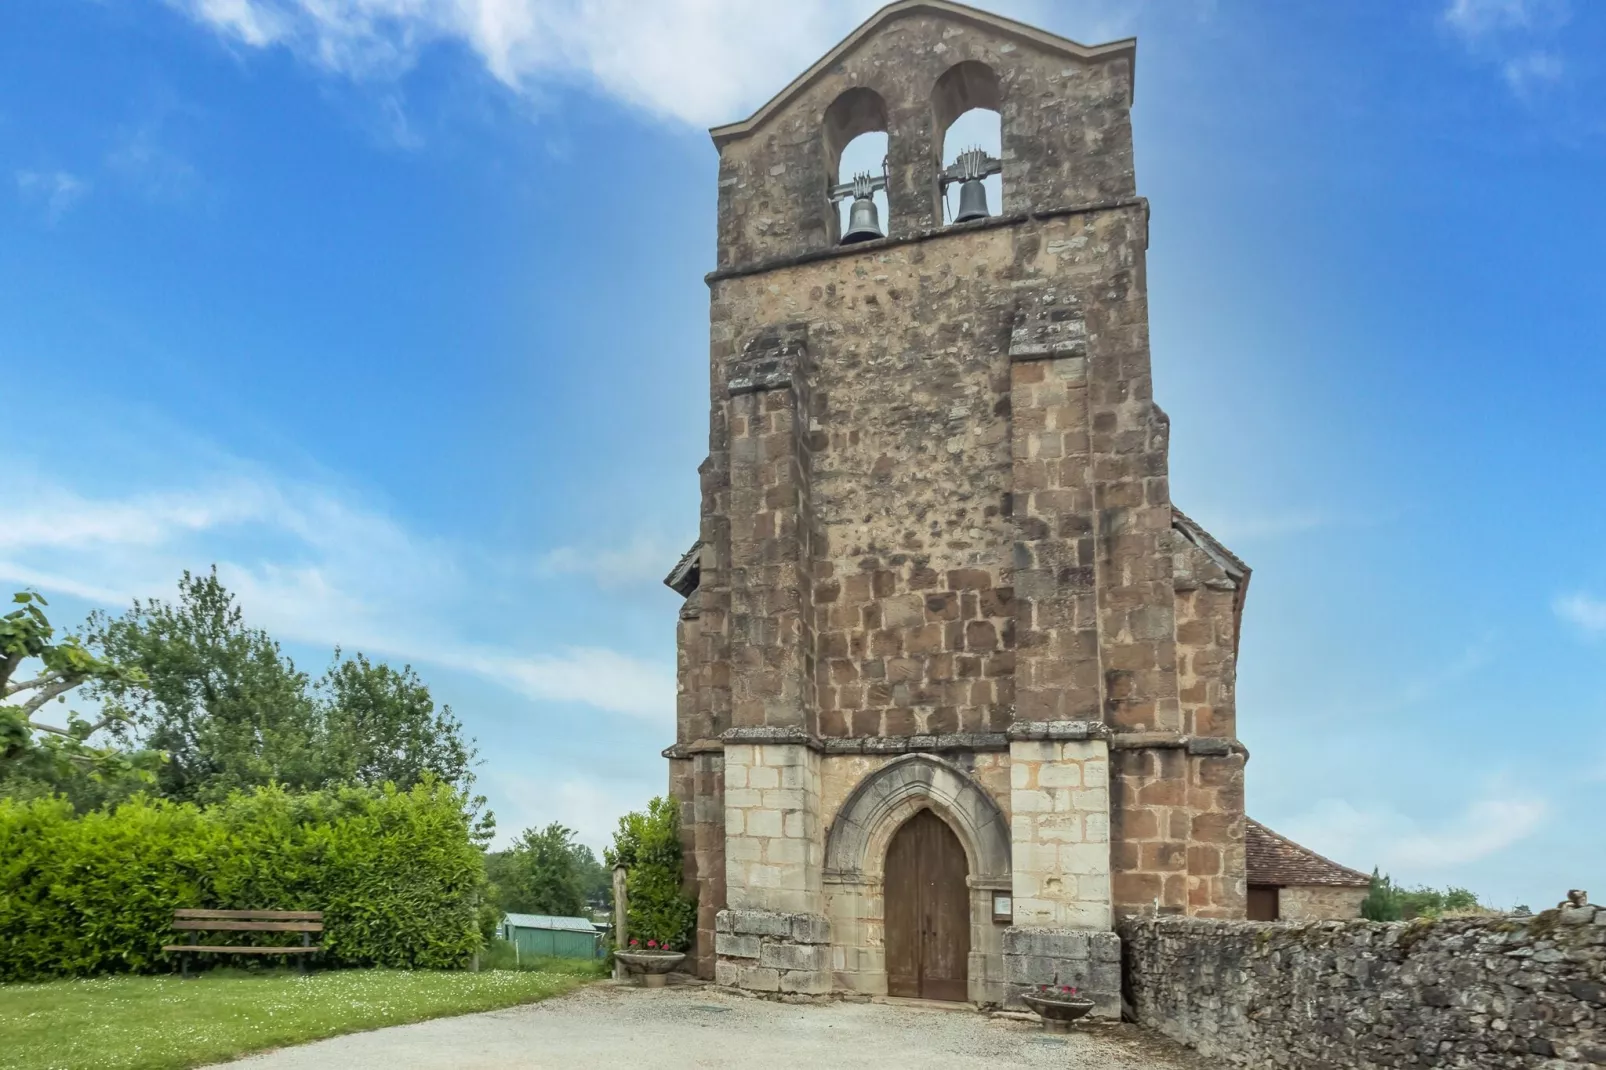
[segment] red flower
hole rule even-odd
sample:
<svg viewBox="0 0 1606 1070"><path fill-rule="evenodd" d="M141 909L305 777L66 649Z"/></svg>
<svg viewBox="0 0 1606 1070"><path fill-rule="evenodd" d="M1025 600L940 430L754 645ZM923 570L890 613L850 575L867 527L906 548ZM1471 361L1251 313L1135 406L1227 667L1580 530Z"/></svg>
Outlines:
<svg viewBox="0 0 1606 1070"><path fill-rule="evenodd" d="M630 941L630 947L636 947L640 945L637 939L632 938Z"/></svg>
<svg viewBox="0 0 1606 1070"><path fill-rule="evenodd" d="M647 945L649 949L656 949L658 945L655 940L649 939L648 943Z"/></svg>

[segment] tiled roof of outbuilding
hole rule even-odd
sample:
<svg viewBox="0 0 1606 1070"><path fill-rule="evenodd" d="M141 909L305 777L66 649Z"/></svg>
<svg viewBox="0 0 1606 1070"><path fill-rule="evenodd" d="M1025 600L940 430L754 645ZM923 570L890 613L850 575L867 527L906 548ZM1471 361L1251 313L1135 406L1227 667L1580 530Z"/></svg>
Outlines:
<svg viewBox="0 0 1606 1070"><path fill-rule="evenodd" d="M1364 886L1371 882L1366 874L1341 865L1278 834L1256 821L1246 818L1245 840L1247 879L1249 884L1282 886L1297 885Z"/></svg>

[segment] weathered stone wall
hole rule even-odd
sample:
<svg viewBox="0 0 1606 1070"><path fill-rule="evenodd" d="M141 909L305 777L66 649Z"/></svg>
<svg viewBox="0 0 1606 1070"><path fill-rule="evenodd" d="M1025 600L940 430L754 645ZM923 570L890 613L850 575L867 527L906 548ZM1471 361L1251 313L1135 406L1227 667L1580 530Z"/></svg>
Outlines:
<svg viewBox="0 0 1606 1070"><path fill-rule="evenodd" d="M1037 229L991 228L790 267L781 286L773 273L716 280L713 310L719 344L746 353L771 323L806 324L811 385L809 474L814 556L812 569L819 731L822 736L896 736L1003 730L1015 714L1017 620L1031 621L1037 694L1056 695L1075 672L1084 675L1084 716L1104 720L1094 568L1115 585L1103 639L1126 670L1112 670L1112 709L1170 711L1166 723L1177 728L1172 640L1148 637L1172 626L1169 557L1136 563L1170 533L1162 448L1144 428L1158 414L1148 399L1147 361L1141 325L1146 314L1135 272L1146 236L1144 212L1136 207L1048 219ZM1011 381L1060 364L1078 368L1100 398L1088 412L1108 433L1083 432L1078 461L1063 456L1072 430L1046 416L1025 461L1012 455L1011 412L1021 399L1056 405L1061 394ZM1053 285L1059 303L1102 340L1082 356L1010 361L1022 294ZM743 609L731 611L732 643L750 649L758 594L796 544L769 549L759 541L780 537L761 515L732 529L730 590ZM1136 488L1111 491L1106 511L1116 532L1096 550L1090 488L1100 479ZM756 426L721 382L715 423L750 438ZM1018 604L1012 582L1023 549L1041 588L1033 602ZM740 673L732 675L736 725L760 716ZM798 418L778 400L766 401L764 434L779 439L778 421ZM792 667L765 654L765 672L754 679L783 687ZM1085 595L1079 627L1056 632L1054 624L1078 595ZM755 449L732 437L732 457ZM1029 426L1033 416L1014 414L1015 426Z"/></svg>
<svg viewBox="0 0 1606 1070"><path fill-rule="evenodd" d="M1175 918L1130 918L1122 925L1127 993L1140 1022L1200 1051L1221 1066L1323 1070L1417 1067L1577 1070L1606 1064L1606 909L1592 906L1544 912L1529 919L1498 916L1387 924L1364 922L1257 923Z"/></svg>
<svg viewBox="0 0 1606 1070"><path fill-rule="evenodd" d="M1235 659L1239 586L1205 551L1177 533L1172 537L1177 549L1174 566L1178 682L1183 731L1189 735L1236 737Z"/></svg>
<svg viewBox="0 0 1606 1070"><path fill-rule="evenodd" d="M1112 927L1109 826L1108 759L1107 741L1100 738L1079 740L1017 739L1010 744L1014 919L1017 926L1108 930Z"/></svg>
<svg viewBox="0 0 1606 1070"><path fill-rule="evenodd" d="M1191 914L1205 917L1242 918L1246 910L1243 779L1245 758L1242 748L1219 739L1148 739L1141 735L1112 737L1112 859L1114 903L1118 914Z"/></svg>
<svg viewBox="0 0 1606 1070"><path fill-rule="evenodd" d="M1043 984L1075 986L1082 995L1095 1000L1094 1017L1119 1018L1121 1014L1121 942L1116 932L1080 929L1012 927L1005 931L1003 941L1006 999L1009 1005L1021 1006L1020 997Z"/></svg>
<svg viewBox="0 0 1606 1070"><path fill-rule="evenodd" d="M1361 905L1369 893L1368 887L1284 886L1278 890L1278 917L1283 921L1332 920L1353 920L1361 917Z"/></svg>
<svg viewBox="0 0 1606 1070"><path fill-rule="evenodd" d="M729 743L724 752L725 845L727 902L733 910L821 913L821 869L824 839L819 817L819 756L807 746L795 743Z"/></svg>
<svg viewBox="0 0 1606 1070"><path fill-rule="evenodd" d="M728 910L719 912L715 945L718 955L714 976L715 982L756 992L810 995L824 995L832 990L829 962L830 926L826 919L818 914L765 911Z"/></svg>

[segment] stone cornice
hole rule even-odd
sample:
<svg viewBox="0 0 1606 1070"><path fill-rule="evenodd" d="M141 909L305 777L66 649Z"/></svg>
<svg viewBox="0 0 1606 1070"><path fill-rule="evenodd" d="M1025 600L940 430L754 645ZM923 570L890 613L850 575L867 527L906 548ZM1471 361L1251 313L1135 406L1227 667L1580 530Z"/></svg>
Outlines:
<svg viewBox="0 0 1606 1070"><path fill-rule="evenodd" d="M733 728L717 737L675 743L661 751L664 758L683 759L706 753L720 753L731 744L797 744L824 755L897 755L915 753L1007 752L1011 741L1073 741L1105 739L1112 750L1158 749L1180 749L1195 757L1250 756L1246 747L1237 740L1224 737L1189 736L1173 732L1118 732L1101 722L1077 721L1049 722L1017 722L1001 733L958 733L884 737L819 737L798 728L755 726Z"/></svg>
<svg viewBox="0 0 1606 1070"><path fill-rule="evenodd" d="M1142 208L1147 216L1148 198L1137 196L990 217L970 222L953 224L844 246L840 245L722 268L705 275L705 282L711 285L716 282L839 257L864 255L904 245L919 243L954 235L1072 215L1131 208Z"/></svg>

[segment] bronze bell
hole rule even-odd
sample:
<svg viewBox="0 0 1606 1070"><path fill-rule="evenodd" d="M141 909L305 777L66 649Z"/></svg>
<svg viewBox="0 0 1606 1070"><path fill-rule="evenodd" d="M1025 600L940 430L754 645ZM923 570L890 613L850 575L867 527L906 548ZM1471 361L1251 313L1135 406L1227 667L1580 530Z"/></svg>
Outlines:
<svg viewBox="0 0 1606 1070"><path fill-rule="evenodd" d="M959 207L954 222L961 223L989 217L990 213L987 206L985 188L981 180L973 178L962 182L960 193Z"/></svg>
<svg viewBox="0 0 1606 1070"><path fill-rule="evenodd" d="M877 208L873 200L868 196L855 198L851 205L848 228L841 240L842 245L883 238L884 234L880 227Z"/></svg>

